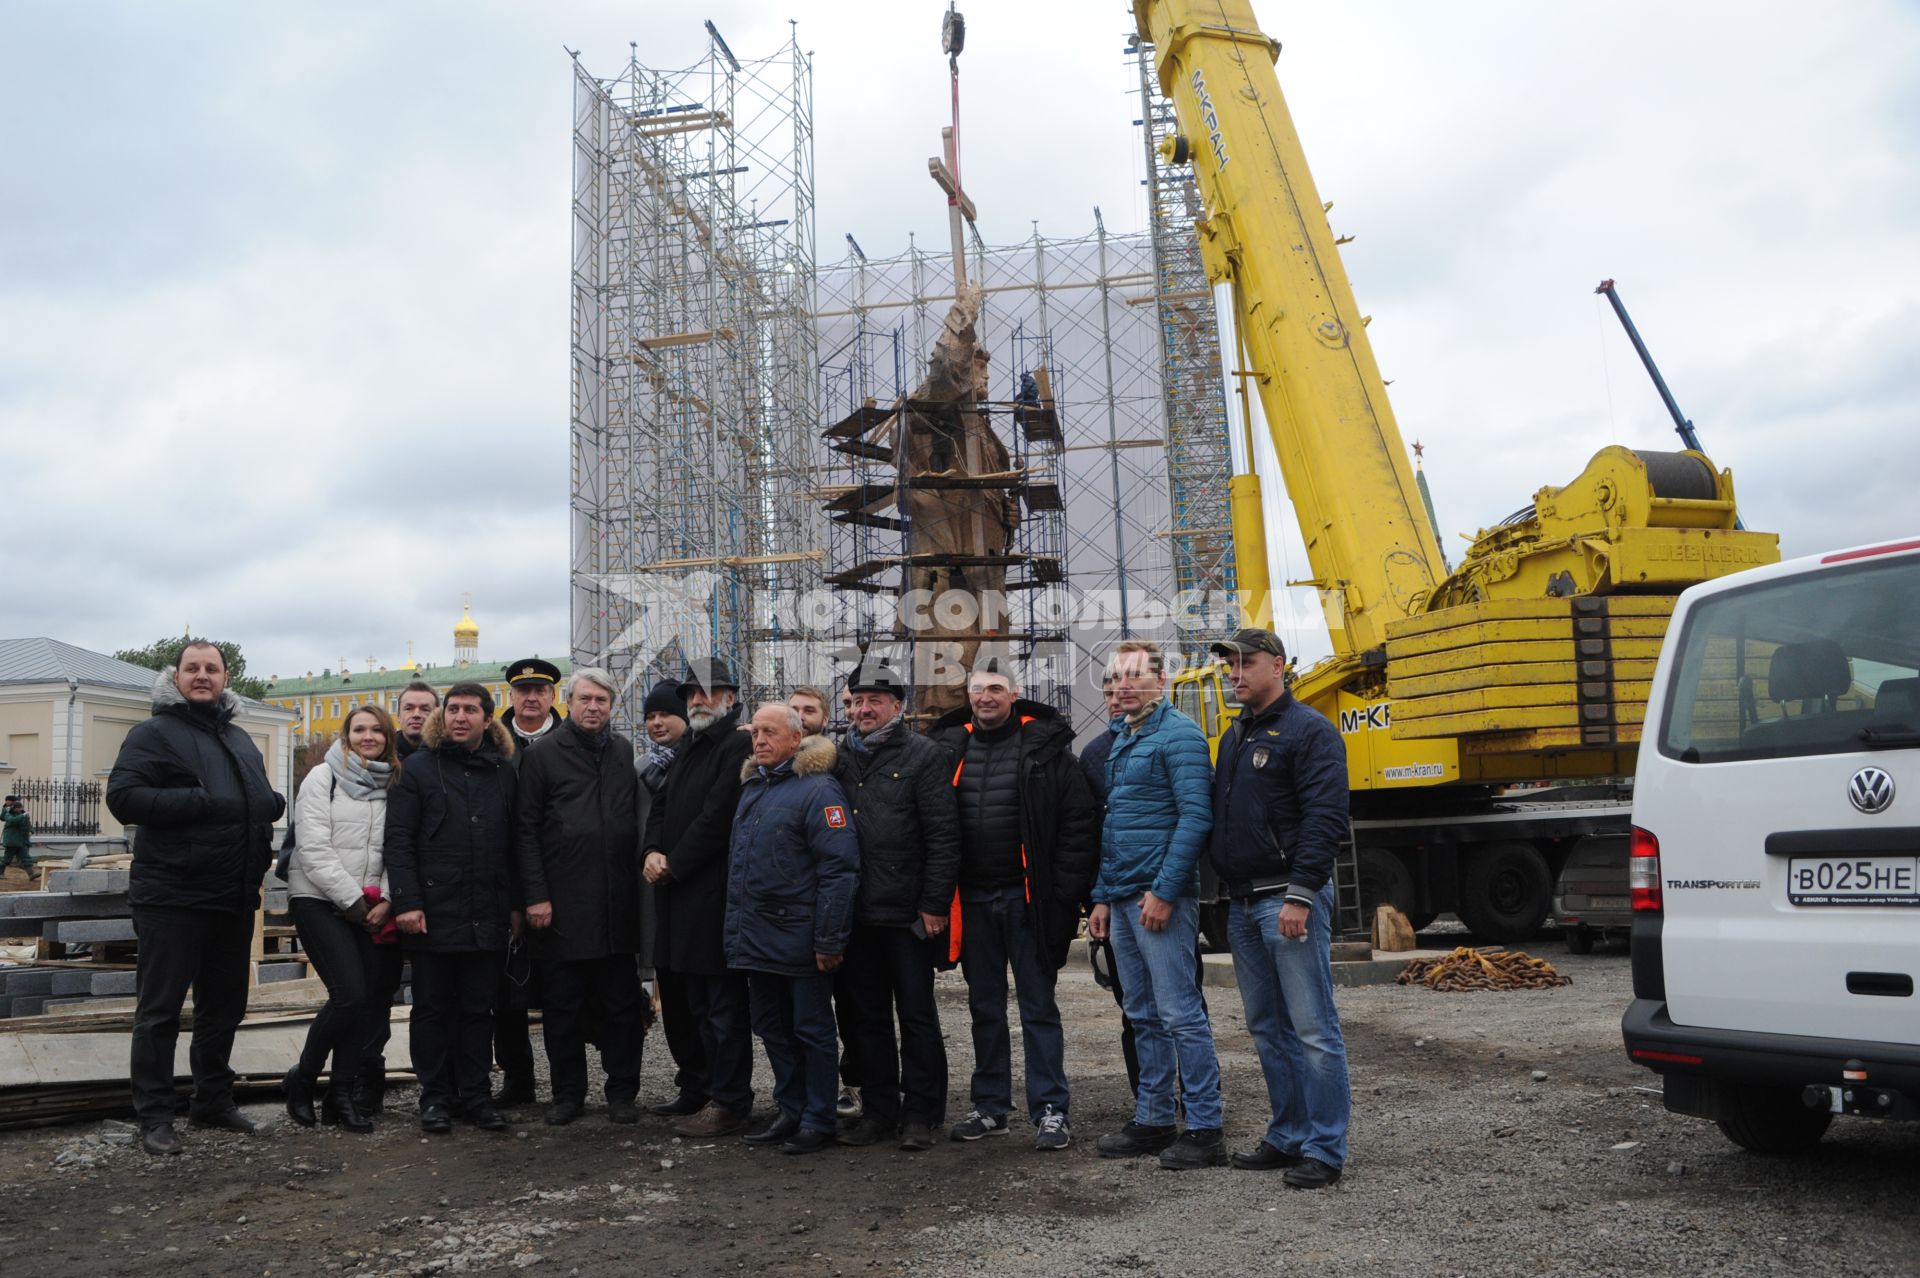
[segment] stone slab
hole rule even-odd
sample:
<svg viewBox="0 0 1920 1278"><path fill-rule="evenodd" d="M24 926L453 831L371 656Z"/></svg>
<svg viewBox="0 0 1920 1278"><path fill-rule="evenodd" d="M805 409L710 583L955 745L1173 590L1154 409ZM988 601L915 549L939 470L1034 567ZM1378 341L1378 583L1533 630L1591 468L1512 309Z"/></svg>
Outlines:
<svg viewBox="0 0 1920 1278"><path fill-rule="evenodd" d="M128 892L130 871L124 868L89 869L54 871L48 874L47 891L89 895Z"/></svg>
<svg viewBox="0 0 1920 1278"><path fill-rule="evenodd" d="M104 996L133 996L137 990L137 971L115 971L92 974L91 994L97 997Z"/></svg>
<svg viewBox="0 0 1920 1278"><path fill-rule="evenodd" d="M95 920L50 920L44 926L45 935L51 940L66 943L132 942L137 938L132 918Z"/></svg>
<svg viewBox="0 0 1920 1278"><path fill-rule="evenodd" d="M92 983L96 973L83 970L63 970L52 973L52 981L49 993L58 996L88 995L92 993Z"/></svg>
<svg viewBox="0 0 1920 1278"><path fill-rule="evenodd" d="M92 918L126 916L129 912L126 896L122 893L88 895L48 892L20 892L16 893L0 893L0 932L5 930L9 918Z"/></svg>
<svg viewBox="0 0 1920 1278"><path fill-rule="evenodd" d="M53 985L56 974L55 969L39 968L0 969L0 989L10 996L33 995L47 995L54 992Z"/></svg>

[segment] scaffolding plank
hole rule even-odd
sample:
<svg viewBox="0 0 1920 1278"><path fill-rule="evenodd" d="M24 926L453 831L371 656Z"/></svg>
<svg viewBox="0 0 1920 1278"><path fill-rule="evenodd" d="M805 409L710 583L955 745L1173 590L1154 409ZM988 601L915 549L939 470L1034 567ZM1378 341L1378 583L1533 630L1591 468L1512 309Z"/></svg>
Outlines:
<svg viewBox="0 0 1920 1278"><path fill-rule="evenodd" d="M833 451L860 458L890 463L895 459L892 448L862 439L846 439L832 445Z"/></svg>
<svg viewBox="0 0 1920 1278"><path fill-rule="evenodd" d="M862 510L831 512L828 518L834 522L847 525L869 527L892 531L905 532L908 527L907 522L896 517L875 514Z"/></svg>
<svg viewBox="0 0 1920 1278"><path fill-rule="evenodd" d="M732 340L736 334L729 328L675 333L633 339L635 344L644 350L650 350L704 344L718 340Z"/></svg>
<svg viewBox="0 0 1920 1278"><path fill-rule="evenodd" d="M876 426L896 415L893 408L881 408L871 404L865 404L822 432L824 438L849 439L863 437Z"/></svg>
<svg viewBox="0 0 1920 1278"><path fill-rule="evenodd" d="M1029 511L1064 511L1064 503L1059 484L1050 482L1030 483L1023 492Z"/></svg>
<svg viewBox="0 0 1920 1278"><path fill-rule="evenodd" d="M866 510L879 501L890 499L898 492L894 484L869 482L852 486L849 490L825 503L824 508L830 512L850 512Z"/></svg>

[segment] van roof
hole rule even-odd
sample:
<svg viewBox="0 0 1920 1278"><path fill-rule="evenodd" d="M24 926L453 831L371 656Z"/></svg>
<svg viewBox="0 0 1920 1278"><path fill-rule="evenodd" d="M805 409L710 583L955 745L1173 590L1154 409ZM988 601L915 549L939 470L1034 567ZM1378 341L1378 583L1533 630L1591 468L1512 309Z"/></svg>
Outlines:
<svg viewBox="0 0 1920 1278"><path fill-rule="evenodd" d="M1920 556L1920 538L1906 538L1808 555L1734 573L1692 586L1684 592L1683 599L1696 599L1728 589L1740 589L1769 579L1794 576L1832 566L1883 556Z"/></svg>

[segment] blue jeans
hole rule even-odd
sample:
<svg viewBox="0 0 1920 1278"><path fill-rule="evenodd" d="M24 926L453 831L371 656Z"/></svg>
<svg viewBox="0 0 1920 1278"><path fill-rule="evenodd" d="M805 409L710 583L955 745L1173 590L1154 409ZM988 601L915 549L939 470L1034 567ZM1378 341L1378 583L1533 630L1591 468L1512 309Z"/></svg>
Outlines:
<svg viewBox="0 0 1920 1278"><path fill-rule="evenodd" d="M838 1043L831 996L833 981L830 975L789 976L755 972L748 974L753 1029L762 1039L774 1076L774 1098L782 1116L797 1120L804 1130L832 1133L836 1130L838 1079Z"/></svg>
<svg viewBox="0 0 1920 1278"><path fill-rule="evenodd" d="M1139 921L1141 894L1112 902L1109 928L1125 1013L1134 1030L1139 1072L1134 1122L1147 1126L1169 1126L1175 1123L1176 1072L1190 1130L1218 1130L1222 1124L1220 1073L1207 1012L1201 996L1194 959L1198 927L1198 903L1194 898L1175 899L1167 926L1159 932L1148 931Z"/></svg>
<svg viewBox="0 0 1920 1278"><path fill-rule="evenodd" d="M1351 1101L1345 1048L1333 995L1330 965L1330 927L1335 905L1333 884L1322 888L1310 913L1305 941L1294 941L1280 936L1277 921L1285 899L1279 895L1232 901L1229 920L1230 943L1247 1025L1262 1065L1273 1113L1265 1140L1281 1152L1312 1158L1339 1169L1345 1165Z"/></svg>
<svg viewBox="0 0 1920 1278"><path fill-rule="evenodd" d="M971 1084L971 1107L982 1115L1004 1117L1011 1112L1011 1047L1007 1005L1007 971L1011 965L1023 1036L1027 1103L1031 1120L1048 1104L1063 1113L1068 1111L1070 1095L1064 1068L1064 1036L1055 991L1057 973L1041 955L1022 888L1016 887L962 892L962 970L966 981L976 1062Z"/></svg>

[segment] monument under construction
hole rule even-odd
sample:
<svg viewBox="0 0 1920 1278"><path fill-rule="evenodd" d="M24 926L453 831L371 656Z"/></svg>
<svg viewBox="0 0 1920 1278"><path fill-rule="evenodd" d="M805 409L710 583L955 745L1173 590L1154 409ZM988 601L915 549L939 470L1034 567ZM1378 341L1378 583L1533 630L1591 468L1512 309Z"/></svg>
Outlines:
<svg viewBox="0 0 1920 1278"><path fill-rule="evenodd" d="M651 679L679 675L687 656L720 655L738 668L749 701L781 693L798 682L833 686L862 650L898 654L900 599L915 559L901 468L862 436L921 388L956 290L947 244L870 255L849 236L841 259L815 267L810 64L796 42L761 60L739 60L709 23L707 55L686 71L653 71L632 57L618 77L601 81L576 64L573 213L573 660L609 667L627 687L620 718L631 725ZM1031 693L1091 720L1098 707L1098 656L1119 636L1157 637L1196 657L1229 616L1235 577L1228 533L1226 411L1213 306L1190 226L1197 209L1188 171L1164 166L1155 146L1173 125L1152 74L1150 47L1136 46L1148 230L1116 233L1090 208L1091 232L990 246L968 228L966 277L980 292L978 340L987 379L978 404L1005 452L1001 469L965 482L997 492L1013 514L993 556L1009 602L997 626Z"/></svg>

